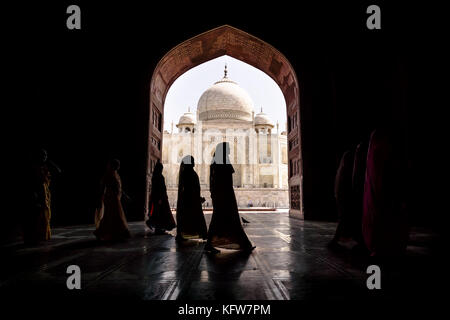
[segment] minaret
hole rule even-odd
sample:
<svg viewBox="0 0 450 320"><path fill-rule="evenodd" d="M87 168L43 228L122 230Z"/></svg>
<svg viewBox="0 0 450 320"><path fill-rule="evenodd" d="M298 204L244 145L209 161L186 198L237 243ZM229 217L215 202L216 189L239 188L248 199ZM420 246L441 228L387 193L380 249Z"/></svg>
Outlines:
<svg viewBox="0 0 450 320"><path fill-rule="evenodd" d="M172 120L171 125L171 134L173 134L173 126L174 124Z"/></svg>
<svg viewBox="0 0 450 320"><path fill-rule="evenodd" d="M224 74L224 78L227 78L227 65L225 62Z"/></svg>

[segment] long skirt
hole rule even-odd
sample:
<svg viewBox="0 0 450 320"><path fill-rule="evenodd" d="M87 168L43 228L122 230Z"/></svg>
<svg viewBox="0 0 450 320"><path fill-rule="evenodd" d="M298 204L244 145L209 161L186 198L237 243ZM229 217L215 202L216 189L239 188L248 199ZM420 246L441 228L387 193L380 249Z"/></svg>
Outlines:
<svg viewBox="0 0 450 320"><path fill-rule="evenodd" d="M99 240L117 240L129 238L130 234L124 211L119 197L114 195L106 196L103 203L103 216L100 221L98 227L94 233Z"/></svg>
<svg viewBox="0 0 450 320"><path fill-rule="evenodd" d="M169 231L176 227L176 224L171 211L169 203L167 198L161 200L161 204L155 201L150 203L150 211L149 218L146 222L148 226Z"/></svg>
<svg viewBox="0 0 450 320"><path fill-rule="evenodd" d="M208 243L215 247L220 247L230 249L247 249L253 246L252 245L245 232L242 226L237 204L233 189L231 187L229 190L220 196L220 198L213 199L213 212L208 233Z"/></svg>
<svg viewBox="0 0 450 320"><path fill-rule="evenodd" d="M51 237L50 218L51 220L51 195L48 183L43 185L44 196L45 198L43 203L39 206L35 205L31 208L30 208L28 217L26 217L24 228L24 239L26 243L37 243L41 241L49 240Z"/></svg>

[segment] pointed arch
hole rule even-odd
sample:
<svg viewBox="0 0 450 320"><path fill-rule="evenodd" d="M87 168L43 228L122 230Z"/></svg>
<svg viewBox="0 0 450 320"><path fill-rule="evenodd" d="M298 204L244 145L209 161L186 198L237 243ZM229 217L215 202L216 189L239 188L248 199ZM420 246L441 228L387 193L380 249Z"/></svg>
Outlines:
<svg viewBox="0 0 450 320"><path fill-rule="evenodd" d="M190 69L200 64L224 55L230 56L249 64L270 76L278 85L283 93L286 103L287 119L293 123L300 123L300 108L299 85L295 71L286 57L271 45L256 37L243 31L228 25L223 25L198 35L183 42L170 50L158 63L153 73L150 85L150 112L148 141L156 140L162 145L163 133L160 127L153 124L164 122L164 104L168 90L177 78ZM290 210L290 215L296 217L304 217L303 208L302 163L300 131L300 126L288 126L288 154L289 163L300 163L300 168L292 173L292 165L288 166ZM147 157L146 197L145 208L146 213L148 208L148 198L151 188L151 177L154 163L162 157L162 148L155 148L154 144L148 142ZM156 122L153 117L159 117Z"/></svg>

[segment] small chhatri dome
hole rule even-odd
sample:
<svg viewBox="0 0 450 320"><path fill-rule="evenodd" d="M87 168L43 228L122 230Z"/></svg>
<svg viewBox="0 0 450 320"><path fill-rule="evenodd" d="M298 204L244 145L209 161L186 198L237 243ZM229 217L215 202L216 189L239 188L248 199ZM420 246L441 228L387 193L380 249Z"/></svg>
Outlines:
<svg viewBox="0 0 450 320"><path fill-rule="evenodd" d="M216 82L202 94L199 100L197 111L199 120L203 121L225 119L252 121L253 101L246 91L240 87L237 83L228 78L228 72L227 67L225 64L224 77L220 80Z"/></svg>
<svg viewBox="0 0 450 320"><path fill-rule="evenodd" d="M188 108L188 111L183 114L180 118L178 122L177 127L181 125L193 125L196 123L195 116L194 114L190 112L190 108Z"/></svg>
<svg viewBox="0 0 450 320"><path fill-rule="evenodd" d="M263 111L261 107L261 112L255 115L254 121L255 125L260 126L269 126L273 128L274 126L271 120L268 116L267 114L263 113Z"/></svg>

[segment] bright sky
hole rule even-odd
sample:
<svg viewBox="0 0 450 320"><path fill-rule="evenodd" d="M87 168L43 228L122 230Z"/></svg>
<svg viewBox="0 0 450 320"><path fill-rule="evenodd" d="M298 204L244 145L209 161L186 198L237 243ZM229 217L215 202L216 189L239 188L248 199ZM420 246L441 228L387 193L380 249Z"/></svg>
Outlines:
<svg viewBox="0 0 450 320"><path fill-rule="evenodd" d="M172 120L174 123L174 131L181 115L190 108L191 112L195 112L197 108L197 103L202 93L219 80L223 78L225 62L227 64L228 74L228 78L234 81L250 95L253 101L255 109L255 114L259 113L262 107L264 112L271 118L275 125L278 120L280 127L280 131L286 130L286 106L284 97L279 87L268 75L252 66L241 61L225 55L215 59L211 60L191 69L179 77L170 88L166 98L164 110L164 129L170 131Z"/></svg>

